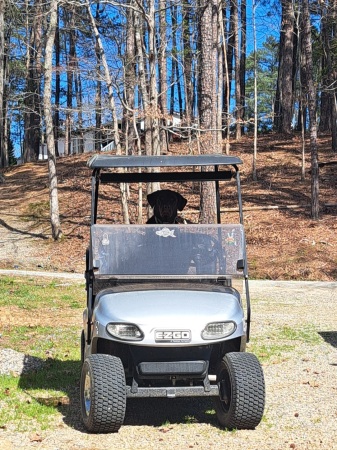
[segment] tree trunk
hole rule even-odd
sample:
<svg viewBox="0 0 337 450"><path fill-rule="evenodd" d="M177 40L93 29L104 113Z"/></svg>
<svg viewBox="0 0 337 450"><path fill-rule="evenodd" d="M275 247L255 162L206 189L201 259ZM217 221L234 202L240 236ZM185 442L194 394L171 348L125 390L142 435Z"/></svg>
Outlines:
<svg viewBox="0 0 337 450"><path fill-rule="evenodd" d="M188 131L189 137L191 133L190 128L192 124L193 120L193 95L192 72L192 63L193 57L192 52L190 35L191 19L191 6L188 0L183 0L182 4L183 24L183 37L183 65L184 69L185 103L185 111L186 123L189 128Z"/></svg>
<svg viewBox="0 0 337 450"><path fill-rule="evenodd" d="M50 5L50 9L48 13L49 19L49 24L46 35L45 55L44 62L44 93L43 98L44 114L46 130L46 137L48 157L49 186L50 198L50 216L52 232L52 236L54 240L59 240L62 236L59 213L57 176L56 171L55 142L54 137L51 99L52 83L52 55L57 24L57 12L58 0L51 0Z"/></svg>
<svg viewBox="0 0 337 450"><path fill-rule="evenodd" d="M77 132L76 146L76 153L83 153L84 149L83 134L83 125L82 102L82 89L80 73L78 61L80 59L77 54L77 45L78 33L76 29L76 11L74 5L73 11L73 15L72 19L73 25L73 30L71 40L71 58L72 78L73 88L72 86L73 97L76 101L76 107L75 111L72 111L72 116L75 123L75 127ZM75 151L75 149L73 149L73 154Z"/></svg>
<svg viewBox="0 0 337 450"><path fill-rule="evenodd" d="M38 159L41 139L41 88L41 60L42 38L42 4L41 0L35 0L34 4L29 14L32 14L32 23L28 25L30 34L27 52L27 71L25 101L25 113L24 126L25 130L24 147L24 162L33 161Z"/></svg>
<svg viewBox="0 0 337 450"><path fill-rule="evenodd" d="M166 58L167 38L166 13L165 0L159 0L159 36L158 59L159 81L159 95L158 102L161 115L160 122L162 126L160 128L160 141L161 153L168 151L167 132L166 133L167 118L167 62Z"/></svg>
<svg viewBox="0 0 337 450"><path fill-rule="evenodd" d="M223 85L222 92L223 96L221 112L222 117L222 129L225 129L225 153L228 155L230 151L230 113L229 109L230 99L230 77L228 65L228 58L227 49L226 36L224 28L224 20L223 16L224 10L222 7L219 12L220 14L219 21L220 25L220 29L222 44L222 58L223 70L221 71L222 75L222 79L221 80ZM220 75L220 69L219 71L219 77Z"/></svg>
<svg viewBox="0 0 337 450"><path fill-rule="evenodd" d="M181 80L179 68L179 64L177 62L176 67L176 76L177 84L178 96L179 114L180 119L184 118L183 117L184 112L183 107L183 100L181 84Z"/></svg>
<svg viewBox="0 0 337 450"><path fill-rule="evenodd" d="M327 3L321 1L321 34L322 46L324 50L321 57L322 89L320 100L320 113L319 132L327 132L331 131L333 107L333 96L330 90L331 88L331 79L332 75L331 70L331 52L330 37L331 27L329 24L330 19Z"/></svg>
<svg viewBox="0 0 337 450"><path fill-rule="evenodd" d="M331 148L334 153L336 153L337 151L337 102L336 94L333 91L332 100L333 104L332 107L331 122L332 120L331 133Z"/></svg>
<svg viewBox="0 0 337 450"><path fill-rule="evenodd" d="M0 167L6 167L6 159L4 151L4 117L3 113L4 107L3 109L4 103L4 90L5 68L5 42L4 29L5 25L4 21L5 5L4 0L0 0Z"/></svg>
<svg viewBox="0 0 337 450"><path fill-rule="evenodd" d="M235 78L235 98L236 114L235 112L236 120L236 139L239 140L241 139L241 87L240 83L241 79L240 74L240 65L239 42L239 28L238 5L237 0L233 0L233 22L234 44L234 60L235 70L234 74Z"/></svg>
<svg viewBox="0 0 337 450"><path fill-rule="evenodd" d="M281 66L280 62L281 54L281 48L283 48L284 36L283 32L282 34L281 32L280 37L278 49L278 71L276 88L274 105L273 110L273 129L279 131L281 128L281 112L282 114L281 107Z"/></svg>
<svg viewBox="0 0 337 450"><path fill-rule="evenodd" d="M182 45L177 43L178 42L177 33L178 25L177 6L174 4L172 4L171 9L172 31L172 42L173 52L172 56L175 60L175 79L174 83L177 88L178 102L178 109L180 120L183 116L183 108L182 95L181 82L179 70L179 64L178 57L179 57L177 49ZM176 111L176 100L174 97L174 106L173 110Z"/></svg>
<svg viewBox="0 0 337 450"><path fill-rule="evenodd" d="M306 123L306 115L307 101L305 93L306 79L306 58L305 58L303 45L301 33L301 21L298 30L298 40L300 44L300 52L299 85L299 94L300 98L299 102L298 125L298 129L301 133L302 154L301 165L301 180L303 181L305 178L305 159L306 145L305 141ZM303 29L303 23L302 26Z"/></svg>
<svg viewBox="0 0 337 450"><path fill-rule="evenodd" d="M231 88L233 76L233 72L234 68L233 66L234 46L234 16L233 11L235 7L235 3L232 1L230 1L230 10L229 29L227 32L227 36L225 36L225 40L224 44L225 46L228 39L227 54L227 71L224 72L228 75L228 80L226 80L224 94L224 113L229 119L230 109L230 104ZM224 11L224 21L226 21L226 11ZM224 30L228 29L227 28L224 23ZM230 124L230 120L225 123L229 122Z"/></svg>
<svg viewBox="0 0 337 450"><path fill-rule="evenodd" d="M65 147L65 154L75 153L75 149L72 145L72 135L74 119L73 108L74 86L75 66L76 68L75 59L75 13L73 4L67 5L68 11L66 12L66 16L68 31L67 73L67 100L66 123L66 132L67 140L66 138L67 147Z"/></svg>
<svg viewBox="0 0 337 450"><path fill-rule="evenodd" d="M330 46L330 50L331 70L331 85L333 88L331 93L332 101L331 99L332 107L332 122L331 126L332 140L332 150L335 154L337 151L337 97L336 99L337 94L336 84L337 78L336 74L337 68L337 60L335 48L336 48L336 39L337 27L336 23L337 15L337 0L332 0L331 5L331 17L330 21L331 25L331 38L332 42Z"/></svg>
<svg viewBox="0 0 337 450"><path fill-rule="evenodd" d="M279 81L280 85L280 118L279 131L286 134L291 133L293 112L293 64L294 32L294 21L293 0L282 0L282 28L281 32L284 36L283 45L281 48L280 59L280 69L279 73L280 79Z"/></svg>
<svg viewBox="0 0 337 450"><path fill-rule="evenodd" d="M126 9L126 43L124 65L124 77L125 81L123 113L123 130L125 134L125 153L128 155L133 154L131 155L141 154L141 145L136 123L135 104L136 95L135 94L138 82L136 72L136 57L135 34L135 13L133 8L135 4L134 0L127 0L131 7ZM142 184L138 183L138 202L137 223L142 223L142 205L143 193Z"/></svg>
<svg viewBox="0 0 337 450"><path fill-rule="evenodd" d="M132 8L128 8L126 12L127 17L126 42L126 51L124 65L125 88L124 93L123 123L123 127L125 134L125 142L126 154L136 154L137 152L136 131L133 120L135 113L135 91L137 83L136 82L135 41L134 16L134 12Z"/></svg>
<svg viewBox="0 0 337 450"><path fill-rule="evenodd" d="M75 51L75 56L76 60L75 65L75 70L74 81L75 93L77 108L77 127L79 135L78 136L78 146L77 150L79 154L84 152L83 125L83 121L82 102L82 84L81 77L79 72L78 59Z"/></svg>
<svg viewBox="0 0 337 450"><path fill-rule="evenodd" d="M96 23L91 10L89 1L87 0L87 8L91 25L96 41L101 58L102 63L104 70L105 78L107 86L109 104L112 116L114 137L115 142L116 146L116 153L121 156L121 148L119 134L118 122L115 104L113 90L113 85L105 53L104 49Z"/></svg>
<svg viewBox="0 0 337 450"><path fill-rule="evenodd" d="M102 144L102 92L101 69L101 56L100 49L96 38L95 44L96 66L96 78L95 101L95 149L97 152L101 150ZM100 5L99 0L96 5L96 14L95 16L97 21L99 21L99 15Z"/></svg>
<svg viewBox="0 0 337 450"><path fill-rule="evenodd" d="M116 110L113 93L113 87L112 80L109 69L101 38L94 18L91 9L90 5L89 0L86 3L91 25L101 57L102 63L104 70L105 78L108 90L108 97L113 123L114 138L116 147L116 155L122 155L119 133L117 113ZM121 201L121 205L123 218L125 225L130 223L128 207L127 200L127 191L125 183L121 183L120 185Z"/></svg>
<svg viewBox="0 0 337 450"><path fill-rule="evenodd" d="M202 131L200 142L200 150L202 154L217 153L221 151L217 142L216 121L216 105L214 101L216 97L216 89L217 85L216 80L216 66L217 36L213 36L216 29L212 24L217 24L217 17L218 5L217 0L200 0L199 5L200 9L199 28L200 57L199 86L199 105L200 127ZM199 223L216 223L217 219L216 208L215 183L205 182L201 186L201 195Z"/></svg>
<svg viewBox="0 0 337 450"><path fill-rule="evenodd" d="M149 56L149 65L150 81L149 85L150 89L149 94L149 103L151 119L151 128L152 146L151 153L154 155L160 155L159 125L158 91L157 87L156 66L157 61L155 39L156 41L155 28L155 0L149 0L149 12L147 17L148 27Z"/></svg>
<svg viewBox="0 0 337 450"><path fill-rule="evenodd" d="M223 36L222 29L223 19L222 12L222 8L220 8L218 14L218 20L217 24L218 30L217 32L219 37L217 44L217 53L218 67L217 90L217 110L216 112L217 116L216 120L217 136L217 140L221 145L222 149L222 118L223 104L222 106L223 98L223 92L224 82L223 84L224 76L223 72L224 68L224 59L223 44L221 40Z"/></svg>
<svg viewBox="0 0 337 450"><path fill-rule="evenodd" d="M150 145L151 139L150 132L151 134L151 126L148 119L149 97L147 87L146 71L144 63L144 59L142 39L141 32L143 27L142 26L141 13L135 10L135 40L137 61L138 65L139 87L143 106L144 124L145 130L144 128L146 146Z"/></svg>
<svg viewBox="0 0 337 450"><path fill-rule="evenodd" d="M170 91L170 114L171 116L174 114L175 94L175 84L176 86L175 79L176 71L175 67L177 63L175 58L176 57L172 56L171 61L171 67L170 86L171 86Z"/></svg>
<svg viewBox="0 0 337 450"><path fill-rule="evenodd" d="M257 182L257 147L258 125L258 105L257 98L258 100L257 79L257 44L256 21L256 9L257 7L256 0L253 0L253 35L254 57L254 140L253 159L252 170L253 176L253 180Z"/></svg>
<svg viewBox="0 0 337 450"><path fill-rule="evenodd" d="M311 35L311 28L309 8L308 0L302 0L303 8L303 37L302 42L306 63L305 69L306 70L307 93L309 116L310 144L311 158L311 217L316 220L319 218L319 173L318 158L317 143L316 102L316 95L313 76L312 44Z"/></svg>
<svg viewBox="0 0 337 450"><path fill-rule="evenodd" d="M147 61L149 69L149 80L146 75L145 61L142 42L142 38L140 33L142 29L141 24L141 14L137 11L135 14L135 38L140 86L140 91L142 99L143 105L145 141L145 151L147 155L160 155L159 134L158 100L157 102L158 93L156 83L155 51L154 16L154 5L153 0L149 4L149 11L147 15L147 35L149 56ZM159 183L148 183L147 190L148 194L155 190L160 188Z"/></svg>
<svg viewBox="0 0 337 450"><path fill-rule="evenodd" d="M246 0L241 0L241 39L240 62L240 74L239 72L240 80L240 113L241 131L241 135L244 134L245 124L244 126L245 116L245 92L246 88L245 87L246 67L247 35L246 37L247 31L246 8Z"/></svg>
<svg viewBox="0 0 337 450"><path fill-rule="evenodd" d="M53 121L54 125L55 149L55 155L59 157L58 144L60 132L60 106L61 84L60 57L61 48L60 47L60 37L59 14L59 9L58 7L57 16L57 25L54 42L55 50L55 100L54 98L55 105L55 109Z"/></svg>

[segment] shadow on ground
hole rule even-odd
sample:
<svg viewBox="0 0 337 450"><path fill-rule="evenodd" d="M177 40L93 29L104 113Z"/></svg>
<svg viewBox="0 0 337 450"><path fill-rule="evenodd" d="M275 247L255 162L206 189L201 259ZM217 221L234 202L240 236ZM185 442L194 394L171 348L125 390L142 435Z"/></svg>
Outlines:
<svg viewBox="0 0 337 450"><path fill-rule="evenodd" d="M8 230L8 231L17 233L17 234L31 237L32 238L39 238L44 240L48 240L48 236L45 235L40 233L33 233L26 230L22 230L18 228L15 228L10 225L4 221L5 220L0 219L0 226L2 226Z"/></svg>
<svg viewBox="0 0 337 450"><path fill-rule="evenodd" d="M125 421L125 425L137 425L160 426L167 424L180 423L186 424L193 423L206 423L217 427L217 421L212 400L209 398L196 398L179 398L173 399L161 398L129 399L127 402L127 407Z"/></svg>
<svg viewBox="0 0 337 450"><path fill-rule="evenodd" d="M80 432L86 432L81 420L80 407L80 398L79 385L81 365L80 361L76 360L60 361L62 360L48 359L39 370L27 372L24 370L20 378L19 387L35 401L41 404L55 407L62 414L64 423L68 426ZM206 423L217 427L217 421L211 398L195 398L179 398L175 399L157 398L128 399L124 424L130 426L154 426L158 427L176 423L188 424L193 423ZM36 390L47 391L47 395L36 394ZM55 391L61 391L65 395L55 395Z"/></svg>
<svg viewBox="0 0 337 450"><path fill-rule="evenodd" d="M327 331L323 332L319 332L319 334L325 341L326 342L335 348L337 348L337 331Z"/></svg>

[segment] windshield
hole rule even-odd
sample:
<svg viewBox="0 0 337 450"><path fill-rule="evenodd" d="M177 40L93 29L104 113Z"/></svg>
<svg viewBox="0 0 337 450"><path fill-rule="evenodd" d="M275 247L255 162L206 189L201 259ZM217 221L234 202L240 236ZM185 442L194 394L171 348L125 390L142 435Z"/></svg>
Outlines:
<svg viewBox="0 0 337 450"><path fill-rule="evenodd" d="M242 276L242 270L237 268L242 266L244 242L244 233L243 228L240 224L230 225L164 225L91 225L92 264L96 275L133 276L164 275L187 276L204 276L217 277L223 275Z"/></svg>

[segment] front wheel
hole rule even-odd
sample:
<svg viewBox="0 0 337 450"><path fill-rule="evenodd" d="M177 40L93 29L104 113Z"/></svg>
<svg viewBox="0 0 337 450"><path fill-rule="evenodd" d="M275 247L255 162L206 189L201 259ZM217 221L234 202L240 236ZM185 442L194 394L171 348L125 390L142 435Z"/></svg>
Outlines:
<svg viewBox="0 0 337 450"><path fill-rule="evenodd" d="M221 426L228 429L254 429L260 422L263 416L265 401L265 383L262 368L258 360L255 355L248 353L242 353L234 352L226 354L218 366L217 375L217 381L219 388L219 396L215 401L215 407L218 420Z"/></svg>
<svg viewBox="0 0 337 450"><path fill-rule="evenodd" d="M124 421L126 406L126 386L124 370L121 360L115 356L99 354L94 354L85 359L82 368L80 386L81 411L83 423L89 432L98 433L102 433L117 432Z"/></svg>

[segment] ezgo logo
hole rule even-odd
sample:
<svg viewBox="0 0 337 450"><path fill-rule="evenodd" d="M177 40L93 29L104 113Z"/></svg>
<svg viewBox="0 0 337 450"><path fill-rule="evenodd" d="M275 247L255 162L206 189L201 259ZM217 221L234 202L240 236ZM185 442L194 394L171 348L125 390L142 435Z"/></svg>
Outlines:
<svg viewBox="0 0 337 450"><path fill-rule="evenodd" d="M191 338L191 334L190 330L156 330L155 333L155 341L158 342L162 342L181 343L190 342Z"/></svg>

